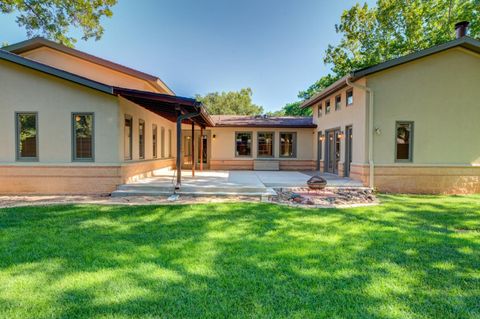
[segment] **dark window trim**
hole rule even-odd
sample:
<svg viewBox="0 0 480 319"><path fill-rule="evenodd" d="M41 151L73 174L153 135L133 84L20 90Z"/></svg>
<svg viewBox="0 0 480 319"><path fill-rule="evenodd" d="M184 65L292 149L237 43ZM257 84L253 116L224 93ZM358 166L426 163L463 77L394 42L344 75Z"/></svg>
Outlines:
<svg viewBox="0 0 480 319"><path fill-rule="evenodd" d="M279 132L279 157L282 158L297 158L297 132L293 132L283 131L281 132ZM282 156L281 153L281 135L283 134L292 134L293 136L293 155L291 156Z"/></svg>
<svg viewBox="0 0 480 319"><path fill-rule="evenodd" d="M158 129L157 124L152 124L152 156L155 160L158 156Z"/></svg>
<svg viewBox="0 0 480 319"><path fill-rule="evenodd" d="M133 160L133 118L131 115L125 114L124 117L123 128L124 140L125 138L125 120L130 120L130 131L129 156L125 156L125 148L124 151L124 159L125 161L129 161ZM125 147L125 140L124 143L123 147Z"/></svg>
<svg viewBox="0 0 480 319"><path fill-rule="evenodd" d="M334 99L335 103L335 111L337 111L341 110L341 94L337 94L339 95L336 95Z"/></svg>
<svg viewBox="0 0 480 319"><path fill-rule="evenodd" d="M234 149L235 157L238 158L252 158L253 156L253 131L235 131L234 136ZM239 133L245 133L250 134L251 138L250 153L250 155L237 155L237 134L241 134Z"/></svg>
<svg viewBox="0 0 480 319"><path fill-rule="evenodd" d="M139 147L139 159L144 160L146 156L145 152L146 132L146 127L145 122L143 119L139 119L138 124L139 124L138 129L138 135L139 141L138 139ZM144 144L140 143L140 131L141 133L140 126L143 125L143 143ZM143 156L141 156L142 154L141 154L143 150Z"/></svg>
<svg viewBox="0 0 480 319"><path fill-rule="evenodd" d="M95 162L95 117L94 112L72 112L71 122L72 128L71 132L72 132L71 136L72 142L72 162ZM87 115L91 115L92 117L92 142L91 146L92 150L91 149L92 157L90 158L77 158L76 155L76 148L75 127L75 116L77 116L78 115L82 116Z"/></svg>
<svg viewBox="0 0 480 319"><path fill-rule="evenodd" d="M275 132L273 131L257 131L257 158L274 158L275 156ZM259 135L262 134L272 134L272 155L259 155Z"/></svg>
<svg viewBox="0 0 480 319"><path fill-rule="evenodd" d="M14 114L15 126L15 138L16 146L15 144L16 156L16 161L21 162L38 162L39 160L39 133L38 116L38 112L34 111L36 112L20 111L22 112L15 112ZM35 115L36 135L36 156L34 157L21 157L20 154L19 144L20 140L20 128L18 120L18 115Z"/></svg>
<svg viewBox="0 0 480 319"><path fill-rule="evenodd" d="M395 163L412 163L413 161L413 149L414 125L414 121L396 121L395 123L394 140L395 144L394 145L395 148L394 153L395 151L394 157ZM409 159L397 159L397 131L398 125L402 125L400 124L407 124L411 125L411 130L409 138Z"/></svg>
<svg viewBox="0 0 480 319"><path fill-rule="evenodd" d="M354 101L353 96L353 89L350 89L346 91L346 96L345 103L347 104L345 104L347 107L353 105ZM351 93L352 95L352 103L348 103L348 93Z"/></svg>

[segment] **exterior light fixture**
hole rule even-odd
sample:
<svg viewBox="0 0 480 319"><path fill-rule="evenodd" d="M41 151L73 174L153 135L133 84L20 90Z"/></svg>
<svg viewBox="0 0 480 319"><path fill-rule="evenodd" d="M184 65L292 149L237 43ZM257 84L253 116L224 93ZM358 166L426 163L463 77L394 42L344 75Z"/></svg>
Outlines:
<svg viewBox="0 0 480 319"><path fill-rule="evenodd" d="M213 140L215 140L216 136L217 135L213 134Z"/></svg>
<svg viewBox="0 0 480 319"><path fill-rule="evenodd" d="M325 136L326 135L322 134L319 136L319 140L323 142L325 140Z"/></svg>
<svg viewBox="0 0 480 319"><path fill-rule="evenodd" d="M378 135L382 134L381 133L381 129L377 127L376 129L375 127L375 133Z"/></svg>
<svg viewBox="0 0 480 319"><path fill-rule="evenodd" d="M342 131L340 131L337 136L338 136L338 139L342 139L344 136L344 132Z"/></svg>

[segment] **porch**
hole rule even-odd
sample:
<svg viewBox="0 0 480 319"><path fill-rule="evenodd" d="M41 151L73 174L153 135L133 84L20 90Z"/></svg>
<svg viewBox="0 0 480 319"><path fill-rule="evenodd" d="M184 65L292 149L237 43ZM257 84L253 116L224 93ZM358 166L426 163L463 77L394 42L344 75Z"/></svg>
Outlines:
<svg viewBox="0 0 480 319"><path fill-rule="evenodd" d="M169 195L174 193L178 194L193 195L234 195L257 196L265 196L276 195L272 188L282 188L307 187L306 181L312 176L319 173L315 171L307 171L303 172L293 171L217 171L210 170L204 171L197 171L193 177L191 172L186 170L182 172L182 185L177 189L175 189L176 181L176 171L171 170L157 172L153 177L142 179L132 183L120 185L116 191L112 193L112 196L144 196ZM324 173L319 174L327 180L327 187L363 187L362 183L348 178L340 177L333 174Z"/></svg>

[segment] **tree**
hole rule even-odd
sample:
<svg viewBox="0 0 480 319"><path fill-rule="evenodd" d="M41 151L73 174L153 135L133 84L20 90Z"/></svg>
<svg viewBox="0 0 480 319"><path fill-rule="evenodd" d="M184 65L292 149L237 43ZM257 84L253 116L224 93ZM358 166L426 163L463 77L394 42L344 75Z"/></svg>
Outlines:
<svg viewBox="0 0 480 319"><path fill-rule="evenodd" d="M210 114L215 115L258 115L263 114L263 107L256 105L252 102L252 90L249 88L244 88L239 91L223 92L215 92L206 94L205 96L197 95L195 98L204 104Z"/></svg>
<svg viewBox="0 0 480 319"><path fill-rule="evenodd" d="M17 14L16 22L20 27L25 27L28 38L39 35L72 47L76 41L75 37L69 36L70 27L79 28L83 31L82 39L86 40L91 38L100 39L103 34L104 30L100 22L101 18L112 16L111 7L115 5L118 0L96 0L92 1L88 0L0 0L0 12L8 14L13 13Z"/></svg>

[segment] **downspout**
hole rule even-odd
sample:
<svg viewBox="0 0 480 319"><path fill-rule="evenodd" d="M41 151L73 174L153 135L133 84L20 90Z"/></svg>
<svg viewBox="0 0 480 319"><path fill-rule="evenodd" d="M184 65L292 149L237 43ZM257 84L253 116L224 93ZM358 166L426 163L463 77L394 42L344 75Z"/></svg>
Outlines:
<svg viewBox="0 0 480 319"><path fill-rule="evenodd" d="M181 159L182 161L181 155L182 125L182 121L190 118L195 117L201 114L201 109L197 112L184 114L177 117L177 156L176 160L177 180L175 188L175 189L179 189L179 188L181 184Z"/></svg>
<svg viewBox="0 0 480 319"><path fill-rule="evenodd" d="M373 189L375 185L374 182L374 167L373 150L374 146L373 141L373 124L374 116L373 118L374 110L374 94L373 90L366 86L361 85L357 84L351 82L352 74L346 78L346 83L348 86L362 90L368 93L369 97L368 116L368 149L369 171L369 187Z"/></svg>

